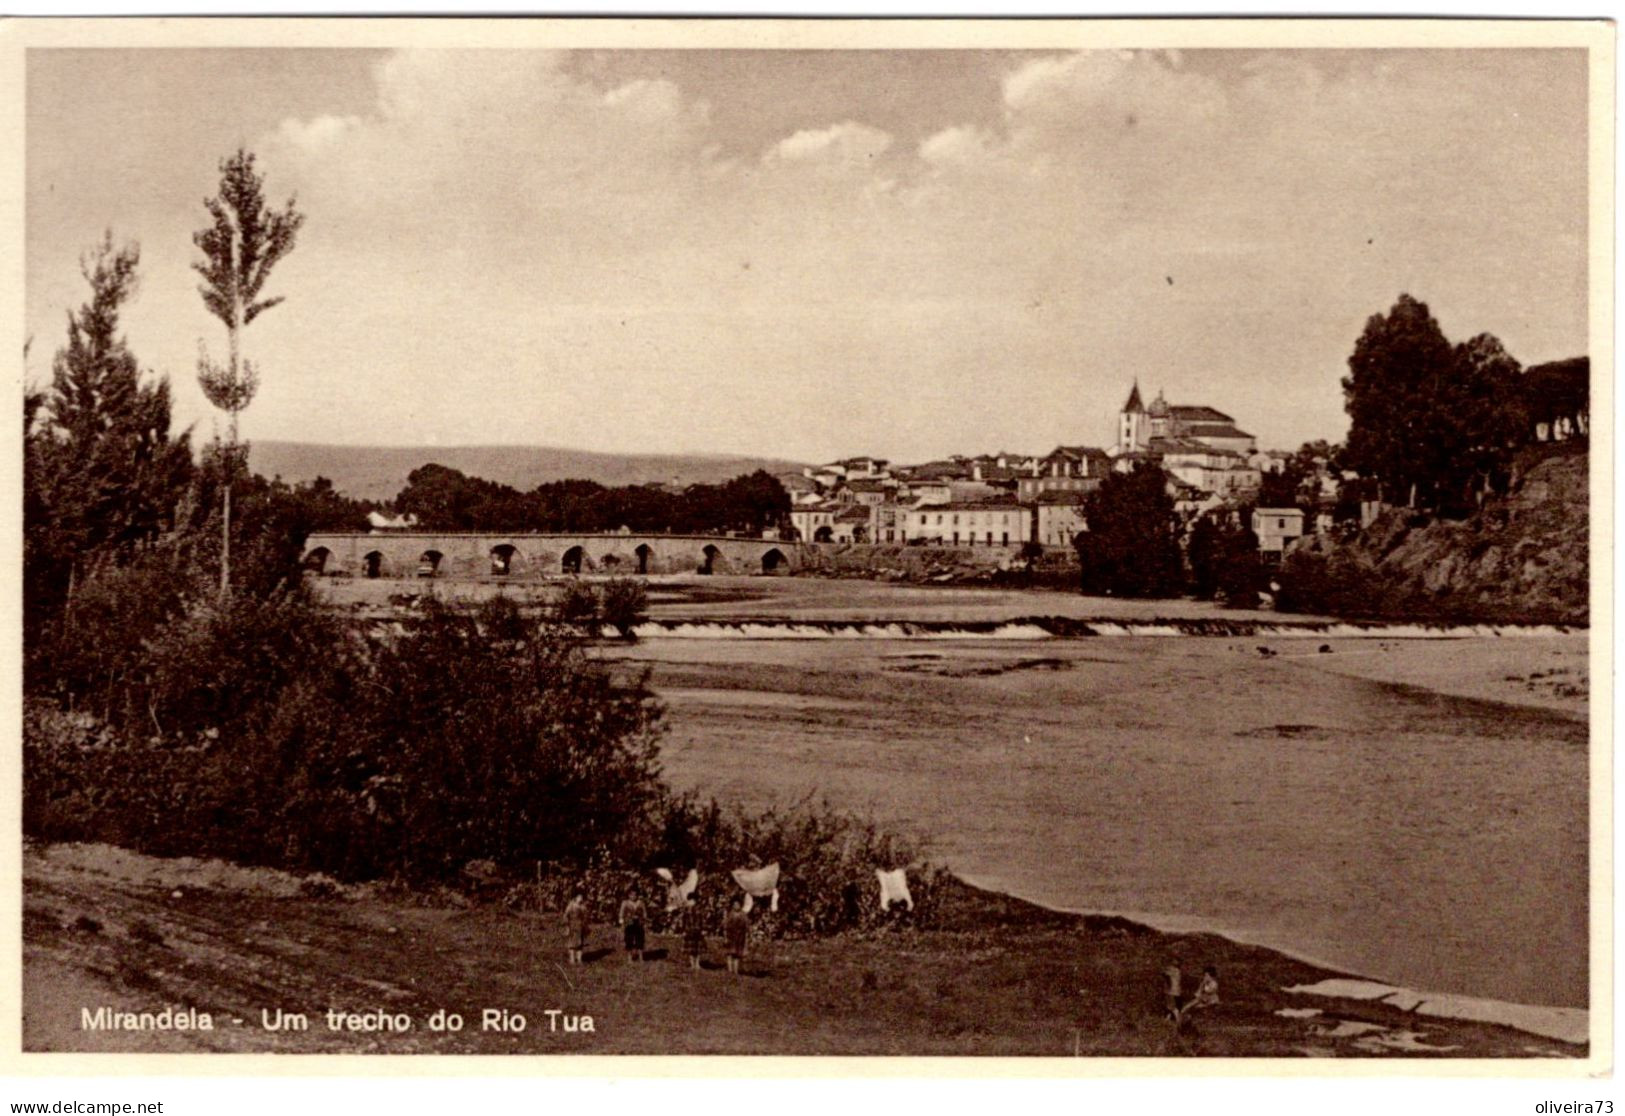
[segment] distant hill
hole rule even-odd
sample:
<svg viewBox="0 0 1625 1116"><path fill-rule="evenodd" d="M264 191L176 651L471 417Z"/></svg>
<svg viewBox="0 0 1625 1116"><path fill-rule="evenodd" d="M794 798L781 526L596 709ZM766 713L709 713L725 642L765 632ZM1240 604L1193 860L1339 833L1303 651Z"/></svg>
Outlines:
<svg viewBox="0 0 1625 1116"><path fill-rule="evenodd" d="M409 472L432 462L524 491L546 482L568 479L587 479L611 486L674 481L679 484L718 483L760 468L773 472L802 469L802 464L780 459L722 455L641 455L604 453L536 446L369 447L297 442L253 441L249 452L252 471L294 484L327 476L339 492L355 499L392 500L405 485Z"/></svg>

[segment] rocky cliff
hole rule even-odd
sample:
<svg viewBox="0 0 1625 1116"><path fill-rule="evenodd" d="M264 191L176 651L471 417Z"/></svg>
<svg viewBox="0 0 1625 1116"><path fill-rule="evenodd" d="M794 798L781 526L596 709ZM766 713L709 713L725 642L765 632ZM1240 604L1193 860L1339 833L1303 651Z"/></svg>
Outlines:
<svg viewBox="0 0 1625 1116"><path fill-rule="evenodd" d="M1363 531L1351 536L1307 538L1290 553L1281 573L1281 607L1348 615L1585 624L1589 618L1589 455L1584 441L1532 446L1519 458L1514 484L1505 496L1493 498L1464 522L1438 520L1400 508L1388 510Z"/></svg>

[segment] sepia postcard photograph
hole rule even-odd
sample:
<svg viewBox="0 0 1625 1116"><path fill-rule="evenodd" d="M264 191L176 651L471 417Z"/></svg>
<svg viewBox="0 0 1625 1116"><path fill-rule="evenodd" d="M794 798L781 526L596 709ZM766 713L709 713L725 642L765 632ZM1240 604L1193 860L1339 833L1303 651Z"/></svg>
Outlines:
<svg viewBox="0 0 1625 1116"><path fill-rule="evenodd" d="M7 1065L55 1055L103 1072L123 1055L210 1055L252 1074L318 1054L388 1074L415 1057L675 1059L698 1072L730 1055L823 1060L857 1073L910 1058L1094 1073L1250 1061L1313 1073L1593 1074L1612 1071L1611 470L1614 28L1605 22L268 20L17 21L0 30L14 183L6 221L21 437L5 452L20 608L11 613L15 900Z"/></svg>

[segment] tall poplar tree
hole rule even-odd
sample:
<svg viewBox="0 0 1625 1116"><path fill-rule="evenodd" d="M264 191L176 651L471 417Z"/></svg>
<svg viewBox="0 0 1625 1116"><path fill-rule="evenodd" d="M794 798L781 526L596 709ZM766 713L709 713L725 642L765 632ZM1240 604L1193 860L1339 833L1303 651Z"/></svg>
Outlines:
<svg viewBox="0 0 1625 1116"><path fill-rule="evenodd" d="M253 399L259 383L259 369L242 354L241 334L259 315L283 301L282 297L261 297L273 267L292 250L304 219L291 198L280 212L270 209L264 201L263 177L255 171L255 155L242 148L220 163L221 181L217 195L204 201L213 223L194 234L194 242L205 257L192 265L205 280L198 286L206 308L227 327L229 350L225 364L214 362L200 339L198 368L199 382L209 402L229 415L228 440L221 457L224 468L221 591L230 589L231 484L243 461L238 437L239 415Z"/></svg>

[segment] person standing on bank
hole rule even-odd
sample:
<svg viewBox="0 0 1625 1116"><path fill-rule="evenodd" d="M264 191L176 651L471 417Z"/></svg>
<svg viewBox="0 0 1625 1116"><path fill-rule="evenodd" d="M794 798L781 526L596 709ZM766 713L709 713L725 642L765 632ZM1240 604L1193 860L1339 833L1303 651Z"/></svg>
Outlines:
<svg viewBox="0 0 1625 1116"><path fill-rule="evenodd" d="M723 928L727 954L727 966L730 973L737 974L741 972L743 957L746 951L749 928L749 919L743 908L744 899L736 899L725 918Z"/></svg>
<svg viewBox="0 0 1625 1116"><path fill-rule="evenodd" d="M568 957L568 962L573 965L584 965L584 951L589 931L590 921L583 894L577 891L564 910Z"/></svg>
<svg viewBox="0 0 1625 1116"><path fill-rule="evenodd" d="M702 966L701 961L705 948L705 936L703 919L696 901L691 895L687 900L683 910L682 921L685 948L691 968L698 971Z"/></svg>
<svg viewBox="0 0 1625 1116"><path fill-rule="evenodd" d="M632 892L621 902L619 910L619 920L622 925L624 946L630 962L642 962L645 945L645 931L644 922L646 915L645 904L636 893Z"/></svg>

